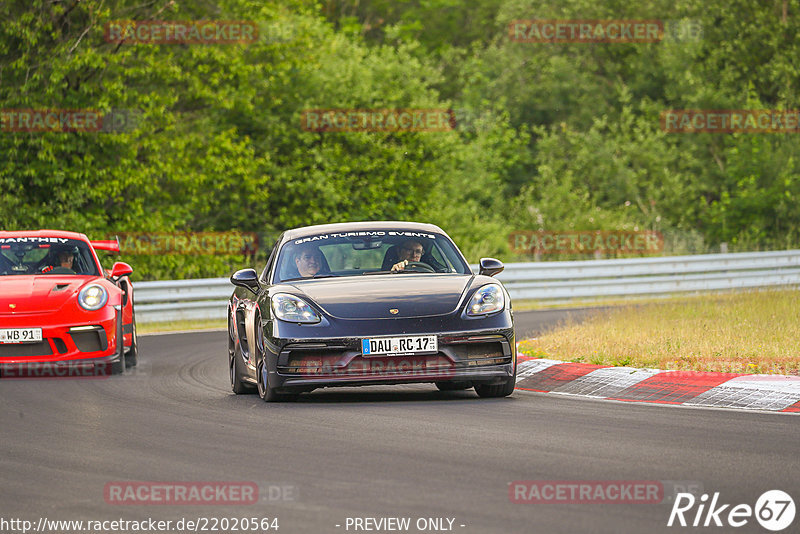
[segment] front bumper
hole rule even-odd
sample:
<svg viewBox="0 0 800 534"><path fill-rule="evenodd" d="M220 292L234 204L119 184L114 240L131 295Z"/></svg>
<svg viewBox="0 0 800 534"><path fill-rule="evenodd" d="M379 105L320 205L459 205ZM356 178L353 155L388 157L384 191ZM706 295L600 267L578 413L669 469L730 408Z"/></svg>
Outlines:
<svg viewBox="0 0 800 534"><path fill-rule="evenodd" d="M270 385L284 391L311 389L319 387L444 382L493 385L503 383L515 375L516 361L516 347L512 328L478 332L457 332L437 334L439 349L437 353L372 357L362 355L360 338L289 340L279 344L270 343L267 349L267 363Z"/></svg>
<svg viewBox="0 0 800 534"><path fill-rule="evenodd" d="M0 365L11 364L28 364L49 363L76 364L107 363L117 360L119 352L118 344L123 339L119 334L120 312L110 305L78 321L60 316L56 313L42 314L4 315L0 318L1 328L41 328L43 341L34 343L0 344Z"/></svg>

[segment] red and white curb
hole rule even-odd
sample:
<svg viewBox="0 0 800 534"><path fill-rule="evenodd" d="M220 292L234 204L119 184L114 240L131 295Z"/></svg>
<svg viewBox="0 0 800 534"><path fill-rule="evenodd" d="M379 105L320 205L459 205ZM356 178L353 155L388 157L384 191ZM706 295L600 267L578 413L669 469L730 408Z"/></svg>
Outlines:
<svg viewBox="0 0 800 534"><path fill-rule="evenodd" d="M604 366L580 363L571 363L545 359L521 359L518 364L516 388L522 390L582 396L612 400L666 404L800 413L800 376L737 374L731 373L671 371Z"/></svg>

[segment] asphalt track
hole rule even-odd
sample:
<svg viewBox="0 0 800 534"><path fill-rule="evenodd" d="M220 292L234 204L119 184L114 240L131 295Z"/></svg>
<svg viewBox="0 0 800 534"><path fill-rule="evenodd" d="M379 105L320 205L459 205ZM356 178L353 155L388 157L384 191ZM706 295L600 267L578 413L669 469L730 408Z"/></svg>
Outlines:
<svg viewBox="0 0 800 534"><path fill-rule="evenodd" d="M281 534L297 532L332 533L357 532L345 529L347 517L410 517L413 529L417 518L454 518L455 533L563 533L736 532L765 532L752 517L744 528L666 528L671 504L520 504L509 502L509 483L519 480L682 481L709 494L720 492L720 502L753 506L764 490L786 490L800 506L800 427L795 416L602 401L519 391L508 399L478 399L474 392L439 393L430 385L318 390L291 404L266 404L256 396L234 396L228 386L224 331L140 337L141 363L137 372L105 379L0 380L0 518L80 520L278 517ZM114 481L254 481L262 490L261 502L252 505L176 506L107 504L103 487ZM562 318L565 312L518 313L519 332L531 335ZM784 532L798 532L799 518ZM278 497L277 487L288 488L286 498Z"/></svg>

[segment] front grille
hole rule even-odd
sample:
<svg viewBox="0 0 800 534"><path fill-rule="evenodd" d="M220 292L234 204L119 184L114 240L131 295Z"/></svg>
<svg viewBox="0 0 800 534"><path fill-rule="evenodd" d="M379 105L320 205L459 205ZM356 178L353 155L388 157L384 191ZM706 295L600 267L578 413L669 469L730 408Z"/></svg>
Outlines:
<svg viewBox="0 0 800 534"><path fill-rule="evenodd" d="M289 374L326 374L337 368L337 363L346 355L347 351L339 350L291 350L282 354L286 355L285 365L279 365L279 372Z"/></svg>
<svg viewBox="0 0 800 534"><path fill-rule="evenodd" d="M278 368L281 373L308 376L372 376L376 377L425 375L450 371L454 368L453 363L448 359L439 354L437 355L412 356L369 357L365 358L359 356L352 359L347 366L339 366L335 365L336 360L317 357L295 358L290 361L291 366L282 367Z"/></svg>
<svg viewBox="0 0 800 534"><path fill-rule="evenodd" d="M439 345L439 350L453 359L456 363L456 367L470 367L486 365L499 365L511 362L511 355L504 352L504 343L499 341L493 341L491 342L472 342L445 344Z"/></svg>
<svg viewBox="0 0 800 534"><path fill-rule="evenodd" d="M447 346L457 358L461 360L470 359L503 358L503 348L501 343L497 342L490 342L488 343L470 343L447 345Z"/></svg>
<svg viewBox="0 0 800 534"><path fill-rule="evenodd" d="M41 356L53 355L52 350L48 341L44 339L42 342L21 344L0 344L0 358L5 357L18 357Z"/></svg>

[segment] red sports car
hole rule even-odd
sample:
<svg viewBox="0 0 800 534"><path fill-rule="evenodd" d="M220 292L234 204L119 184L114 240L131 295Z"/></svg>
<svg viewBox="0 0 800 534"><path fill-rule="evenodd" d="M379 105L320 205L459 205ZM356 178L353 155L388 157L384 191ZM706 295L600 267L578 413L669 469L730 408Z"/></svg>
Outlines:
<svg viewBox="0 0 800 534"><path fill-rule="evenodd" d="M115 241L91 241L83 234L63 231L42 230L28 231L0 232L0 376L20 376L34 368L86 368L110 370L111 374L118 374L137 364L137 342L133 304L133 288L129 278L133 268L123 262L116 262L110 271L103 271L95 250L119 252L119 244Z"/></svg>

